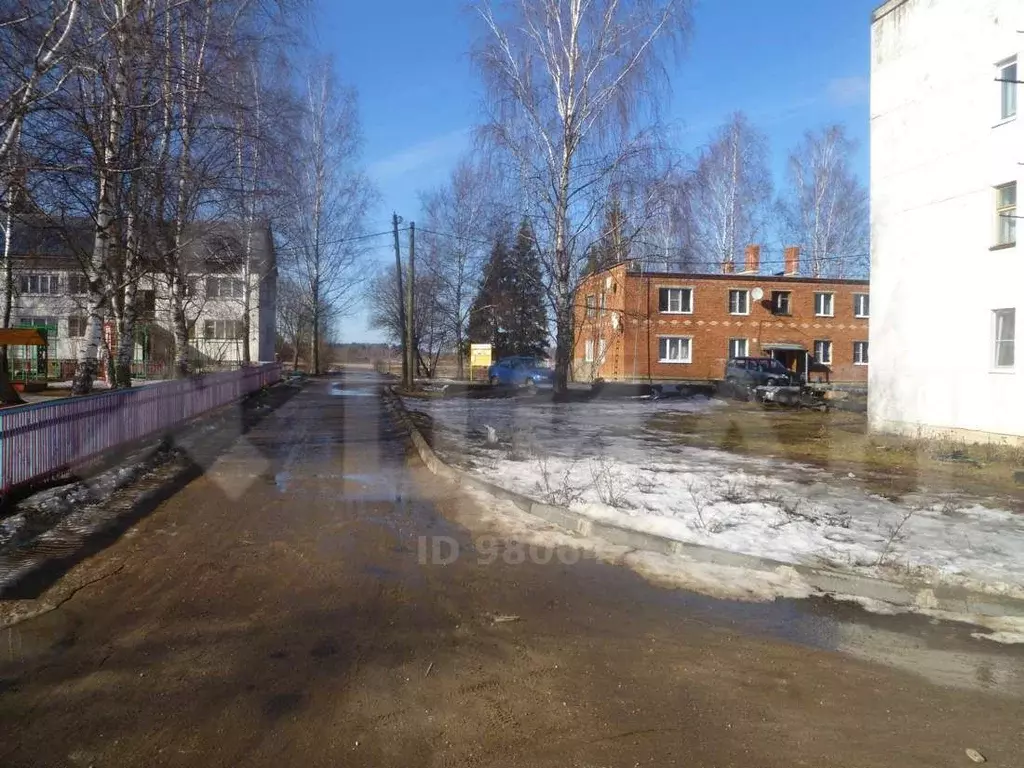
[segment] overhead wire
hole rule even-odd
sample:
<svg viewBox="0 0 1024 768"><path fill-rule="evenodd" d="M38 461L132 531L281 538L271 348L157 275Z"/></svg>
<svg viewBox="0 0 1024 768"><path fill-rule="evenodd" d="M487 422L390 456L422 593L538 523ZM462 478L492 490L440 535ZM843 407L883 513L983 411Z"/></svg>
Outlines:
<svg viewBox="0 0 1024 768"><path fill-rule="evenodd" d="M347 237L321 241L319 246L327 246L338 245L370 239L383 236L393 236L396 230L392 229L390 230ZM286 245L276 248L276 252L305 250L305 246L299 245ZM398 228L398 233L408 231L410 227Z"/></svg>

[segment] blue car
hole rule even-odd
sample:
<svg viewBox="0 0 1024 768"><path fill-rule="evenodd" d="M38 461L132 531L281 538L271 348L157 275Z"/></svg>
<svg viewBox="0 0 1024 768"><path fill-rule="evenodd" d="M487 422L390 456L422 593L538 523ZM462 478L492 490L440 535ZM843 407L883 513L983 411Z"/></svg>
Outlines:
<svg viewBox="0 0 1024 768"><path fill-rule="evenodd" d="M488 378L490 383L495 386L522 387L535 387L552 386L554 382L554 374L553 370L542 365L539 359L527 356L516 356L501 359L491 365L488 371Z"/></svg>

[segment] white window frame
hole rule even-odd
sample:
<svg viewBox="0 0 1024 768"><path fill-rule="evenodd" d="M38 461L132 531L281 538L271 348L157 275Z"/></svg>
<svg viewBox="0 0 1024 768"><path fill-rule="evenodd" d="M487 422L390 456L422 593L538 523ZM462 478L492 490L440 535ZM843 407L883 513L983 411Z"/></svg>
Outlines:
<svg viewBox="0 0 1024 768"><path fill-rule="evenodd" d="M692 363L693 346L693 341L691 336L658 336L659 351L659 363L668 364L688 364ZM685 342L685 357L676 358L672 358L667 355L671 352L672 342Z"/></svg>
<svg viewBox="0 0 1024 768"><path fill-rule="evenodd" d="M593 339L586 339L584 346L584 362L589 363L593 363L595 360L595 345Z"/></svg>
<svg viewBox="0 0 1024 768"><path fill-rule="evenodd" d="M41 272L18 275L18 287L20 295L60 295L60 277L58 273Z"/></svg>
<svg viewBox="0 0 1024 768"><path fill-rule="evenodd" d="M680 286L659 286L658 303L660 313L665 314L693 314L694 300L694 292L692 287ZM672 295L677 292L681 294L679 303L680 309L676 310L671 309L672 303ZM661 311L661 291L668 291L666 303L667 309ZM686 308L683 308L684 305L682 299L683 293L687 297Z"/></svg>
<svg viewBox="0 0 1024 768"><path fill-rule="evenodd" d="M728 303L727 307L730 315L745 316L750 314L750 301L749 290L745 289L734 289L729 289L728 298ZM742 295L744 311L733 311L733 295Z"/></svg>
<svg viewBox="0 0 1024 768"><path fill-rule="evenodd" d="M834 317L835 303L835 294L832 292L814 292L814 313L816 317ZM828 311L826 313L824 305L827 296Z"/></svg>
<svg viewBox="0 0 1024 768"><path fill-rule="evenodd" d="M1013 82L1020 79L1017 56L1014 56L997 64L997 79L999 87L999 121L1003 122L1015 119L1018 111L1018 99L1019 95L1018 82Z"/></svg>
<svg viewBox="0 0 1024 768"><path fill-rule="evenodd" d="M1001 372L1006 372L1014 370L1016 361L1015 348L1015 329L1016 323L1015 308L1000 308L992 311L992 369ZM1005 326L1002 318L1009 316L1013 322L1012 334L1007 338L1001 338L1001 333L1005 335ZM1010 364L1000 364L1000 353L1003 346L1008 346L1010 350Z"/></svg>
<svg viewBox="0 0 1024 768"><path fill-rule="evenodd" d="M749 356L749 339L745 338L730 338L728 342L728 359L740 358ZM736 354L733 354L734 346L738 346L741 341L742 343L742 351Z"/></svg>
<svg viewBox="0 0 1024 768"><path fill-rule="evenodd" d="M870 294L866 293L856 293L853 295L854 313L854 318L865 319L870 317ZM862 299L867 306L867 311L863 311L859 305Z"/></svg>
<svg viewBox="0 0 1024 768"><path fill-rule="evenodd" d="M88 315L76 315L68 315L68 338L76 339L85 337L88 326ZM72 326L78 326L77 328Z"/></svg>
<svg viewBox="0 0 1024 768"><path fill-rule="evenodd" d="M833 358L833 342L828 339L816 339L813 343L814 355L815 361L823 365L831 366ZM823 351L827 351L827 357L823 354L819 354L819 348Z"/></svg>
<svg viewBox="0 0 1024 768"><path fill-rule="evenodd" d="M67 277L68 295L86 295L88 292L88 280L85 275L78 273L69 273ZM76 284L81 288L81 290L76 290Z"/></svg>
<svg viewBox="0 0 1024 768"><path fill-rule="evenodd" d="M244 282L241 278L227 275L225 276L208 276L206 283L206 297L209 299L239 299L244 298Z"/></svg>
<svg viewBox="0 0 1024 768"><path fill-rule="evenodd" d="M869 342L865 340L861 341L853 341L853 357L854 365L863 366L868 366L870 357L869 346Z"/></svg>
<svg viewBox="0 0 1024 768"><path fill-rule="evenodd" d="M774 290L772 293L772 314L780 316L792 316L792 292L787 290ZM780 305L778 301L780 297L784 297L786 307L784 312L780 311Z"/></svg>
<svg viewBox="0 0 1024 768"><path fill-rule="evenodd" d="M226 341L243 341L244 326L240 319L218 318L206 318L203 325L204 339ZM212 335L207 332L212 324L213 331Z"/></svg>
<svg viewBox="0 0 1024 768"><path fill-rule="evenodd" d="M48 341L60 336L60 319L56 316L31 315L18 318L16 327L29 328L42 328L48 331Z"/></svg>
<svg viewBox="0 0 1024 768"><path fill-rule="evenodd" d="M1013 181L995 187L995 208L996 218L995 247L1010 247L1016 244L1017 188L1017 182ZM1001 198L1003 190L1013 190L1013 204L1003 204Z"/></svg>

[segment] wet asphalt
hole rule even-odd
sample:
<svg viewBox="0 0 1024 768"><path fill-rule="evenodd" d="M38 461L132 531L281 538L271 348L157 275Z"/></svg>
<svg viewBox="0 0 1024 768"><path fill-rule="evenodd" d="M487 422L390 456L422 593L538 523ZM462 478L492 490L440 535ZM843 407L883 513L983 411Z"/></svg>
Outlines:
<svg viewBox="0 0 1024 768"><path fill-rule="evenodd" d="M965 748L979 749L993 765L1020 765L1024 754L1024 653L973 637L971 627L906 616L876 616L851 606L822 601L730 602L650 585L629 570L560 551L524 563L482 557L479 542L490 532L474 501L426 472L381 404L380 382L367 373L310 380L236 440L229 450L195 457L202 470L114 542L54 581L50 593L71 582L55 608L0 632L0 766L242 765L609 765L922 765L965 765ZM459 558L431 563L426 542L443 538L459 546Z"/></svg>

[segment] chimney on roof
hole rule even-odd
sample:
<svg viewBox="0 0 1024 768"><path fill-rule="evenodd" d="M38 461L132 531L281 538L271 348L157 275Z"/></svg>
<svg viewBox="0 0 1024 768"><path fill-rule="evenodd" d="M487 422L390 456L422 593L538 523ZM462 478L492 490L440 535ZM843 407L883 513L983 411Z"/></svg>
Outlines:
<svg viewBox="0 0 1024 768"><path fill-rule="evenodd" d="M731 274L735 272L735 264L731 258L726 260L722 264L722 274Z"/></svg>
<svg viewBox="0 0 1024 768"><path fill-rule="evenodd" d="M758 274L760 267L760 246L756 244L751 244L746 247L745 256L745 264L743 274Z"/></svg>
<svg viewBox="0 0 1024 768"><path fill-rule="evenodd" d="M792 246L784 249L784 276L797 276L799 273L799 260L800 248L796 246Z"/></svg>

